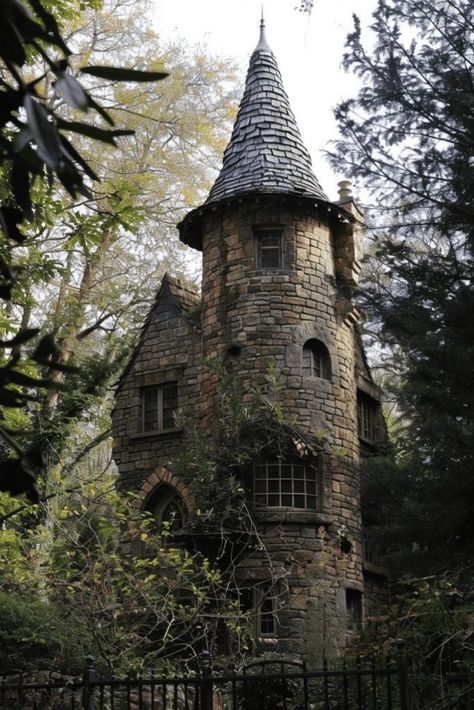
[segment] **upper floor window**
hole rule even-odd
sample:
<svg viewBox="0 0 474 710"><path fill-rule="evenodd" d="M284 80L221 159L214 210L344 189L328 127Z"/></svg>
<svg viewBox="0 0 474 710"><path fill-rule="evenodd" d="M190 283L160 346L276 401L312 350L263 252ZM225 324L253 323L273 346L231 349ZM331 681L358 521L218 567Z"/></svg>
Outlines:
<svg viewBox="0 0 474 710"><path fill-rule="evenodd" d="M282 231L278 229L259 229L256 233L257 265L257 269L281 269L283 264L282 249Z"/></svg>
<svg viewBox="0 0 474 710"><path fill-rule="evenodd" d="M331 379L331 365L330 356L327 348L321 341L314 339L310 339L304 344L302 357L303 375L329 380Z"/></svg>
<svg viewBox="0 0 474 710"><path fill-rule="evenodd" d="M164 384L145 387L142 391L142 429L144 432L153 431L161 431L175 428L174 414L178 407L178 386L176 382L170 382Z"/></svg>
<svg viewBox="0 0 474 710"><path fill-rule="evenodd" d="M315 468L301 462L282 459L275 459L268 461L255 463L253 473L253 501L256 508L263 507L286 507L300 509L317 510L317 474Z"/></svg>
<svg viewBox="0 0 474 710"><path fill-rule="evenodd" d="M357 400L358 408L358 425L360 438L372 443L374 443L376 439L376 419L378 408L378 403L366 394L359 392Z"/></svg>

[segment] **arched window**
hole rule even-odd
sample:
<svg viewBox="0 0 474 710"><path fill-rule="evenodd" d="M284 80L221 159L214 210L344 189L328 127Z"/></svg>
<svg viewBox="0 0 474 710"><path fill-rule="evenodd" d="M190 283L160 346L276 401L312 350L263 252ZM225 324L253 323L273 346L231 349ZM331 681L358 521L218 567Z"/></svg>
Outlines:
<svg viewBox="0 0 474 710"><path fill-rule="evenodd" d="M152 514L158 526L165 525L174 530L178 530L184 527L186 512L182 497L177 493L173 487L165 484L160 484L153 492L145 504L145 510Z"/></svg>
<svg viewBox="0 0 474 710"><path fill-rule="evenodd" d="M316 339L310 339L303 345L302 362L302 366L303 376L310 377L316 377L327 380L331 380L331 362L329 353L327 347L320 341Z"/></svg>
<svg viewBox="0 0 474 710"><path fill-rule="evenodd" d="M318 510L318 484L316 468L305 463L299 459L286 459L276 458L271 460L255 461L253 471L253 501L256 509L263 508L282 507L309 510Z"/></svg>

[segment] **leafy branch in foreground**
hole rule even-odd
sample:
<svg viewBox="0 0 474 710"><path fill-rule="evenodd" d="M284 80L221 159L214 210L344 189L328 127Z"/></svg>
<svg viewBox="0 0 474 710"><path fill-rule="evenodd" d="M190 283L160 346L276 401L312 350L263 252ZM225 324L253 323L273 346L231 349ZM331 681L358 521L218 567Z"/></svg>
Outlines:
<svg viewBox="0 0 474 710"><path fill-rule="evenodd" d="M0 226L6 239L0 246L0 298L7 302L12 300L12 291L18 280L19 270L11 261L12 244L24 244L25 236L21 228L25 221L34 221L36 209L34 191L36 182L42 178L48 181L50 190L56 179L74 200L79 196L91 197L90 182L99 178L71 141L70 134L80 134L100 142L115 145L117 137L134 134L132 130L116 128L112 117L79 82L70 63L71 52L62 37L56 19L39 0L30 0L31 8L19 0L4 0L1 9L0 38L0 54L3 64L0 80ZM54 361L57 350L51 335L44 336L28 359L22 358L22 346L30 350L40 330L28 329L0 343L5 355L0 367L0 408L21 407L38 397L36 390L53 386L51 380L28 372L28 362L44 367L49 371L71 371L68 367ZM0 489L16 495L24 492L33 500L37 500L35 478L43 467L41 451L35 444L25 449L5 428L0 428L0 441L2 449L2 475ZM165 72L92 65L81 67L80 72L111 81L158 81L168 76ZM60 115L55 107L59 97L74 111L85 113L91 111L105 122L106 127ZM43 67L33 76L33 69L39 57Z"/></svg>

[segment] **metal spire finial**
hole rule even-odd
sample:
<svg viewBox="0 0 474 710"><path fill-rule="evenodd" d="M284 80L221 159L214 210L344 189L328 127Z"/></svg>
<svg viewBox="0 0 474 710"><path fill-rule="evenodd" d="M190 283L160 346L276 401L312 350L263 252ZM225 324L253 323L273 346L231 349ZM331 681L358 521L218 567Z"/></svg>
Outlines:
<svg viewBox="0 0 474 710"><path fill-rule="evenodd" d="M262 50L271 51L266 39L265 32L265 25L264 14L263 3L262 5L260 25L260 35L259 42L255 50Z"/></svg>

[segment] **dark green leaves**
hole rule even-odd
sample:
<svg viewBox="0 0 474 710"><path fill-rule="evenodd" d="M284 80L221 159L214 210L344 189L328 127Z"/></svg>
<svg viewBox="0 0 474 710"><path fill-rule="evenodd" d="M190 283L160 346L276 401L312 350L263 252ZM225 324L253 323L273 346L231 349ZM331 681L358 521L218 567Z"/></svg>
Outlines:
<svg viewBox="0 0 474 710"><path fill-rule="evenodd" d="M69 105L80 110L85 111L89 108L89 98L87 93L73 76L64 72L60 76L54 85L57 93L62 96Z"/></svg>
<svg viewBox="0 0 474 710"><path fill-rule="evenodd" d="M24 221L34 219L36 208L32 194L35 178L45 175L52 190L56 179L74 199L79 195L90 197L90 182L99 178L73 145L70 134L79 134L98 142L116 146L116 138L133 134L130 130L115 129L111 116L89 93L78 80L69 64L70 51L63 39L54 16L45 8L40 0L29 0L28 5L21 0L0 0L1 15L0 32L0 56L5 67L0 90L0 164L3 182L3 202L0 206L0 228L8 239L18 243L25 240L20 227ZM0 339L0 407L23 408L29 402L37 400L42 390L63 388L56 373L74 373L75 369L61 362L61 354L52 335L45 335L35 344L39 329L27 329L12 337ZM37 500L35 481L43 466L40 448L36 446L20 446L8 432L0 427L0 491L8 491L14 495L25 493L33 500ZM106 81L159 81L167 76L165 72L132 70L127 68L90 66L82 68L82 72ZM0 256L0 299L11 300L19 269L10 263L5 248ZM47 90L50 86L73 109L94 114L90 121L70 120ZM45 72L31 78L33 62L24 73L27 59L36 52L44 59Z"/></svg>
<svg viewBox="0 0 474 710"><path fill-rule="evenodd" d="M169 75L165 72L137 70L119 67L103 66L87 66L81 68L81 72L100 78L112 81L149 82L163 80Z"/></svg>

